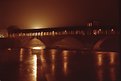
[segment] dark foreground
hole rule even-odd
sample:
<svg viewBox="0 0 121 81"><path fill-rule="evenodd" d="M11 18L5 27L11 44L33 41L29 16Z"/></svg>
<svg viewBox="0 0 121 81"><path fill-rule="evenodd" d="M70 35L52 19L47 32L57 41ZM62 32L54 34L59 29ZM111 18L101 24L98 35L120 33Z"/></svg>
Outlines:
<svg viewBox="0 0 121 81"><path fill-rule="evenodd" d="M0 81L121 81L120 65L119 56L120 54L116 52L96 52L90 51L64 50L56 49L40 50L36 50L24 49L20 48L22 49L4 49L0 50Z"/></svg>

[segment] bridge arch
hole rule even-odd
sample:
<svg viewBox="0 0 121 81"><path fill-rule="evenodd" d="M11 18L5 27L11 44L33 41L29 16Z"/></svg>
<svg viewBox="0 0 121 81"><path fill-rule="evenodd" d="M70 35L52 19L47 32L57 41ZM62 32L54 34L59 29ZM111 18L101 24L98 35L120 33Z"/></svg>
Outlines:
<svg viewBox="0 0 121 81"><path fill-rule="evenodd" d="M81 41L73 37L65 37L60 40L54 43L52 47L66 49L83 49L84 47L84 46Z"/></svg>
<svg viewBox="0 0 121 81"><path fill-rule="evenodd" d="M109 36L102 38L97 41L93 46L93 50L97 50L108 51L119 51L119 37L115 36Z"/></svg>
<svg viewBox="0 0 121 81"><path fill-rule="evenodd" d="M42 46L44 49L46 46L41 39L39 39L36 37L25 37L17 39L20 40L21 44L21 47L28 48Z"/></svg>
<svg viewBox="0 0 121 81"><path fill-rule="evenodd" d="M45 45L43 42L35 37L28 42L28 47L31 48L35 47L33 48L37 47L38 49L38 47L42 49L45 49L46 46Z"/></svg>

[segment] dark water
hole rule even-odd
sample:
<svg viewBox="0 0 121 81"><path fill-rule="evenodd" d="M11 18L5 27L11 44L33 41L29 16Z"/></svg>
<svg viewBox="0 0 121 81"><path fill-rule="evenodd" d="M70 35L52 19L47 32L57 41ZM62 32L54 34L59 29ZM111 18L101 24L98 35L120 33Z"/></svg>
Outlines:
<svg viewBox="0 0 121 81"><path fill-rule="evenodd" d="M4 49L0 50L0 81L121 81L120 65L119 58L119 53L115 52L96 52L90 51L64 50L51 49L45 50L36 50L24 49L20 48L22 49L10 49L12 50Z"/></svg>

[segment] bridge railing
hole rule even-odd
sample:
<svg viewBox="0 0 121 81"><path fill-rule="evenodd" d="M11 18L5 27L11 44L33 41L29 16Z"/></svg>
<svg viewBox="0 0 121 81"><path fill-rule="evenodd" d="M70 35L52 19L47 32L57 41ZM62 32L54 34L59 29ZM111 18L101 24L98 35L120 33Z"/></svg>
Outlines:
<svg viewBox="0 0 121 81"><path fill-rule="evenodd" d="M101 35L119 35L120 33L120 32L114 29L102 30L104 29L94 29L92 30L71 30L57 31L44 31L30 32L24 32L10 33L9 32L8 37L22 37L31 36L29 37L33 36L37 36L35 37L42 36L54 36L67 35L79 35L83 36L94 35L94 36Z"/></svg>

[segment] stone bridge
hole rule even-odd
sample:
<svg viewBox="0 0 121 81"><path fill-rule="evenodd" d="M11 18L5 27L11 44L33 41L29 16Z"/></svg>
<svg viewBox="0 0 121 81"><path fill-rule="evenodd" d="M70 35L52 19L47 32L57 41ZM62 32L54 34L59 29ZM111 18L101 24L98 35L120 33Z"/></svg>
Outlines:
<svg viewBox="0 0 121 81"><path fill-rule="evenodd" d="M42 43L47 47L45 48L56 48L67 49L71 49L88 50L96 50L111 51L115 51L119 50L119 34L120 34L118 30L113 28L106 28L108 29L100 28L89 28L83 29L79 27L73 28L75 27L71 28L67 27L69 28L53 28L37 29L31 29L17 30L9 33L8 37L20 42L21 47L29 47L30 43L34 40L40 41Z"/></svg>

